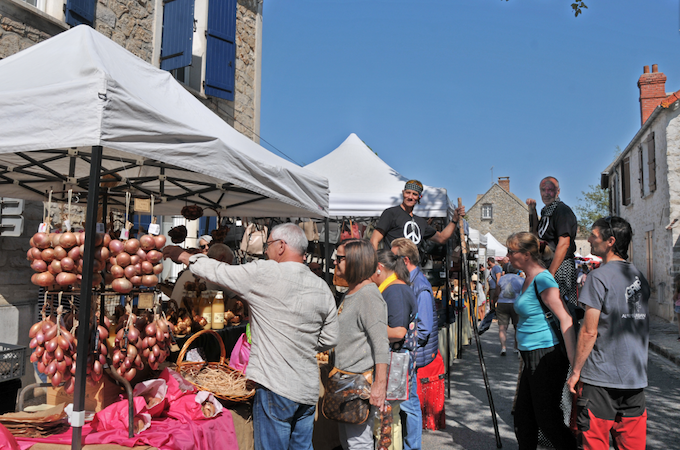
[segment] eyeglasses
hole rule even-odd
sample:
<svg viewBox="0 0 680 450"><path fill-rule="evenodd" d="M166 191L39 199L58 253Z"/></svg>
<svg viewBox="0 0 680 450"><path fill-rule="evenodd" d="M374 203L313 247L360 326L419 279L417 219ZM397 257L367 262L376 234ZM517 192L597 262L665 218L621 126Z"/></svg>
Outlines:
<svg viewBox="0 0 680 450"><path fill-rule="evenodd" d="M336 254L335 261L338 265L342 260L346 259L346 255L342 255Z"/></svg>
<svg viewBox="0 0 680 450"><path fill-rule="evenodd" d="M275 239L277 240L268 241L264 243L263 248L263 252L266 252L269 246L275 243L280 241L284 243L286 242L282 239Z"/></svg>

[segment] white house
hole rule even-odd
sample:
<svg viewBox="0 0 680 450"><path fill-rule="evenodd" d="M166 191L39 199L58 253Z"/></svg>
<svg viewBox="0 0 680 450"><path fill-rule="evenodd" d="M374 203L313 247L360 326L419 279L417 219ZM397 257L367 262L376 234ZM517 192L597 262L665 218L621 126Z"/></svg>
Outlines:
<svg viewBox="0 0 680 450"><path fill-rule="evenodd" d="M640 93L641 127L622 153L602 172L601 187L610 189L610 212L629 221L633 230L633 237L629 254L630 260L643 272L651 286L650 312L669 321L673 319L673 277L680 272L680 220L680 92L669 94L665 92L666 77L653 64L651 74L647 65L638 82Z"/></svg>

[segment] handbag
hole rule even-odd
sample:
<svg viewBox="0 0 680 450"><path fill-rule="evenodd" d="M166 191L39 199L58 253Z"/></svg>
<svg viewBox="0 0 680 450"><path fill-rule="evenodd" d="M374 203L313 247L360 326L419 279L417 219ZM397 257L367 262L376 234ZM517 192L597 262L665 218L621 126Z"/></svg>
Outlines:
<svg viewBox="0 0 680 450"><path fill-rule="evenodd" d="M316 223L311 220L303 221L299 222L299 225L303 230L308 241L311 243L315 241L319 241L319 232Z"/></svg>
<svg viewBox="0 0 680 450"><path fill-rule="evenodd" d="M349 287L348 282L342 277L338 275L336 271L334 271L333 280L333 285L341 287Z"/></svg>
<svg viewBox="0 0 680 450"><path fill-rule="evenodd" d="M241 334L234 347L231 353L228 366L245 374L249 359L251 346L250 324L246 324L246 332Z"/></svg>
<svg viewBox="0 0 680 450"><path fill-rule="evenodd" d="M352 238L361 239L361 234L359 230L358 224L350 219L348 224L344 220L342 223L340 237L339 242Z"/></svg>
<svg viewBox="0 0 680 450"><path fill-rule="evenodd" d="M263 255L264 251L264 245L267 239L268 230L266 226L261 226L255 223L249 223L246 229L241 242L240 249L250 255Z"/></svg>
<svg viewBox="0 0 680 450"><path fill-rule="evenodd" d="M368 419L371 407L370 402L370 390L372 382L372 370L361 373L354 373L341 370L329 364L322 368L322 380L325 392L322 400L321 409L322 413L327 419L350 424L362 424ZM334 359L334 352L331 350L331 358Z"/></svg>
<svg viewBox="0 0 680 450"><path fill-rule="evenodd" d="M388 376L386 394L386 400L392 401L397 400L401 401L408 400L409 394L409 385L408 380L410 356L409 352L398 352L392 351L390 354L390 363L388 369Z"/></svg>

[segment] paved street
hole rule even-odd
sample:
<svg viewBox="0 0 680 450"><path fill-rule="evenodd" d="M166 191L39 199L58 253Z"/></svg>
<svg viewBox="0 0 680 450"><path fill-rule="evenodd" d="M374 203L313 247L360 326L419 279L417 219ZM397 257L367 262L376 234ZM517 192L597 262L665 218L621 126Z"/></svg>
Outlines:
<svg viewBox="0 0 680 450"><path fill-rule="evenodd" d="M423 449L443 449L488 450L496 448L494 431L475 343L473 338L471 345L464 347L463 358L454 361L451 376L451 398L446 401L447 426L445 430L423 432ZM680 422L680 368L666 359L650 351L649 368L649 386L646 391L649 421L648 426L648 449L664 449L679 448L680 434L677 427ZM489 330L481 336L483 352L498 418L502 449L518 449L510 413L517 375L518 360L512 352L503 358L500 354L496 322ZM508 349L512 348L512 339L509 335Z"/></svg>

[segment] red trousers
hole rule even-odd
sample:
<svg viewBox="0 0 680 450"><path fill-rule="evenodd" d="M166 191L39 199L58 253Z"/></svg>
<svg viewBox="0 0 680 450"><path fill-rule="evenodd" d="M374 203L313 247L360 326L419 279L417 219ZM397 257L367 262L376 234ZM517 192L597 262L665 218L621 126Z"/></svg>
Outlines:
<svg viewBox="0 0 680 450"><path fill-rule="evenodd" d="M615 448L622 450L644 450L646 446L646 430L647 414L644 393L643 389L617 389L601 387L580 383L577 404L577 422L583 450L609 450L610 434L615 443Z"/></svg>
<svg viewBox="0 0 680 450"><path fill-rule="evenodd" d="M434 360L426 366L417 369L417 389L422 411L423 429L436 430L445 429L445 407L444 403L445 397L445 367L440 353L438 352Z"/></svg>

